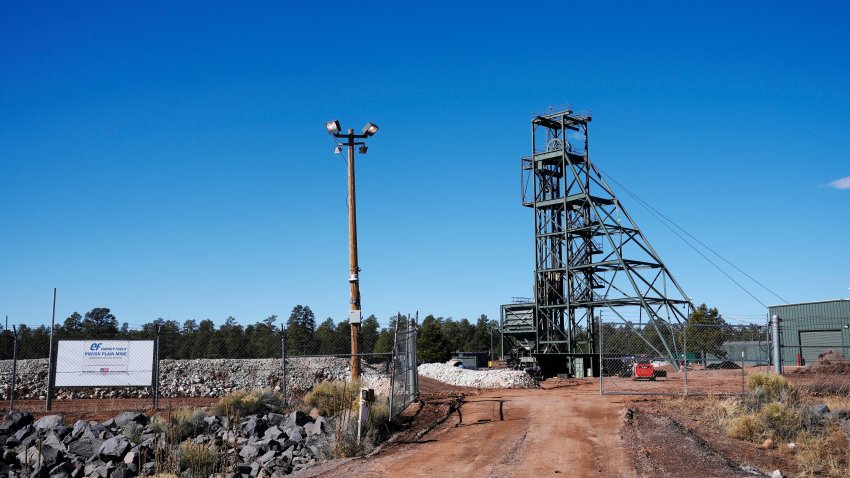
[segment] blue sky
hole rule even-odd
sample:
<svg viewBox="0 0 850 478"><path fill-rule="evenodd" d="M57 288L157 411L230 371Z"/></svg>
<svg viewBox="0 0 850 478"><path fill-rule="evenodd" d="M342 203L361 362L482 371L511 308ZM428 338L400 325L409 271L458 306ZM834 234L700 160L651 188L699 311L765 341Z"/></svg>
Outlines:
<svg viewBox="0 0 850 478"><path fill-rule="evenodd" d="M519 157L530 151L529 124L532 114L569 103L577 110L592 110L591 155L600 168L790 302L850 297L850 219L850 51L849 11L845 3L635 2L569 5L514 3L143 2L139 4L7 2L0 6L0 312L14 324L49 322L52 287L58 287L57 319L104 305L122 321L140 325L156 318L258 321L273 313L286 318L295 304L308 304L320 318L344 319L348 305L345 167L323 125L337 117L347 129L373 121L382 127L357 165L360 256L364 311L385 320L397 310L473 319L482 313L496 319L500 303L532 293L532 216L519 199ZM765 309L712 268L642 208L624 196L624 203L690 296L739 318L763 316ZM753 283L743 282L766 304L779 302Z"/></svg>

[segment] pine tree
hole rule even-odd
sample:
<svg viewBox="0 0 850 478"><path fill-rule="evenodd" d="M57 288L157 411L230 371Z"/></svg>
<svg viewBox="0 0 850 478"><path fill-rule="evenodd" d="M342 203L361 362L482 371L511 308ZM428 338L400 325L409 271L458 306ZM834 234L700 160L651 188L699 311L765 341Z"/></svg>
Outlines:
<svg viewBox="0 0 850 478"><path fill-rule="evenodd" d="M291 314L287 322L287 355L306 355L311 353L315 353L316 346L315 339L315 316L308 306L296 305L293 309Z"/></svg>
<svg viewBox="0 0 850 478"><path fill-rule="evenodd" d="M443 333L443 329L441 321L430 315L424 319L420 328L417 342L418 354L419 358L425 363L444 362L451 358L451 345Z"/></svg>
<svg viewBox="0 0 850 478"><path fill-rule="evenodd" d="M316 331L316 339L319 344L319 353L324 354L332 354L336 353L336 343L338 339L336 332L336 326L332 318L329 317L320 324Z"/></svg>
<svg viewBox="0 0 850 478"><path fill-rule="evenodd" d="M379 329L378 319L374 315L370 315L362 321L360 333L360 353L364 353L366 354L374 352L375 346L378 339Z"/></svg>

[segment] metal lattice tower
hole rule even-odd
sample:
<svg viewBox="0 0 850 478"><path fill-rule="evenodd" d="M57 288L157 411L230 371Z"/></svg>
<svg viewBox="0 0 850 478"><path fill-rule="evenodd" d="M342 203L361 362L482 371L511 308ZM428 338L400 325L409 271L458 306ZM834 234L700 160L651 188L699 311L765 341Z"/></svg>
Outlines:
<svg viewBox="0 0 850 478"><path fill-rule="evenodd" d="M517 336L535 354L564 354L568 357L590 356L599 352L596 340L596 314L607 311L629 324L638 323L634 329L659 355L673 358L678 355L676 335L687 318L690 301L589 158L588 151L588 127L591 117L568 110L535 117L532 121L532 154L521 159L522 183L522 204L534 210L535 269L533 325ZM533 340L529 333L534 328ZM572 367L569 357L567 367Z"/></svg>

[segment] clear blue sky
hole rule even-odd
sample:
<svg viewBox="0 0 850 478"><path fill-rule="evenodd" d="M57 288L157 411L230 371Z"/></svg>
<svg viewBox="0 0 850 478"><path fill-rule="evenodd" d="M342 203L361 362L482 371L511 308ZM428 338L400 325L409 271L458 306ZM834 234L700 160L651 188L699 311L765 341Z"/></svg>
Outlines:
<svg viewBox="0 0 850 478"><path fill-rule="evenodd" d="M59 288L57 320L98 306L110 307L122 323L139 324L158 318L257 321L273 313L286 318L295 304L308 304L319 318L345 319L348 305L345 168L323 126L337 117L345 127L359 128L368 120L382 127L358 163L358 209L364 311L385 320L397 310L475 319L481 312L496 319L500 303L532 293L533 245L531 212L519 205L519 158L530 149L529 122L533 113L568 103L578 110L592 109L591 151L599 167L791 302L850 297L850 179L850 121L850 13L846 3L624 2L593 8L591 2L487 3L447 2L291 2L4 2L0 9L0 319L32 324L49 322L52 287ZM764 308L730 283L633 201L622 199L690 296L737 317L764 315ZM767 304L779 302L753 284L745 284Z"/></svg>

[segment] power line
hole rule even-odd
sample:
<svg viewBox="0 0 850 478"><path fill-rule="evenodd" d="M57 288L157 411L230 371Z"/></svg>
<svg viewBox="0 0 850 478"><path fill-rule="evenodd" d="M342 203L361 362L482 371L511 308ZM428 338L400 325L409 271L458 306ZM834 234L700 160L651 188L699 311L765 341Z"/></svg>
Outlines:
<svg viewBox="0 0 850 478"><path fill-rule="evenodd" d="M674 229L663 219L659 217L660 213L656 214L655 210L651 206L629 190L609 175L600 170L600 172L609 178L613 182L619 186L624 190L639 203L646 208L649 212L672 232L696 252L743 291L761 305L766 308L768 307L765 303L760 300L746 288L720 267L678 232ZM668 219L669 223L676 224Z"/></svg>
<svg viewBox="0 0 850 478"><path fill-rule="evenodd" d="M642 203L647 208L656 213L709 251L754 282L786 304L789 302L759 281L747 273L730 261L673 221L641 198L617 181L607 173L600 171L603 174L633 197Z"/></svg>

